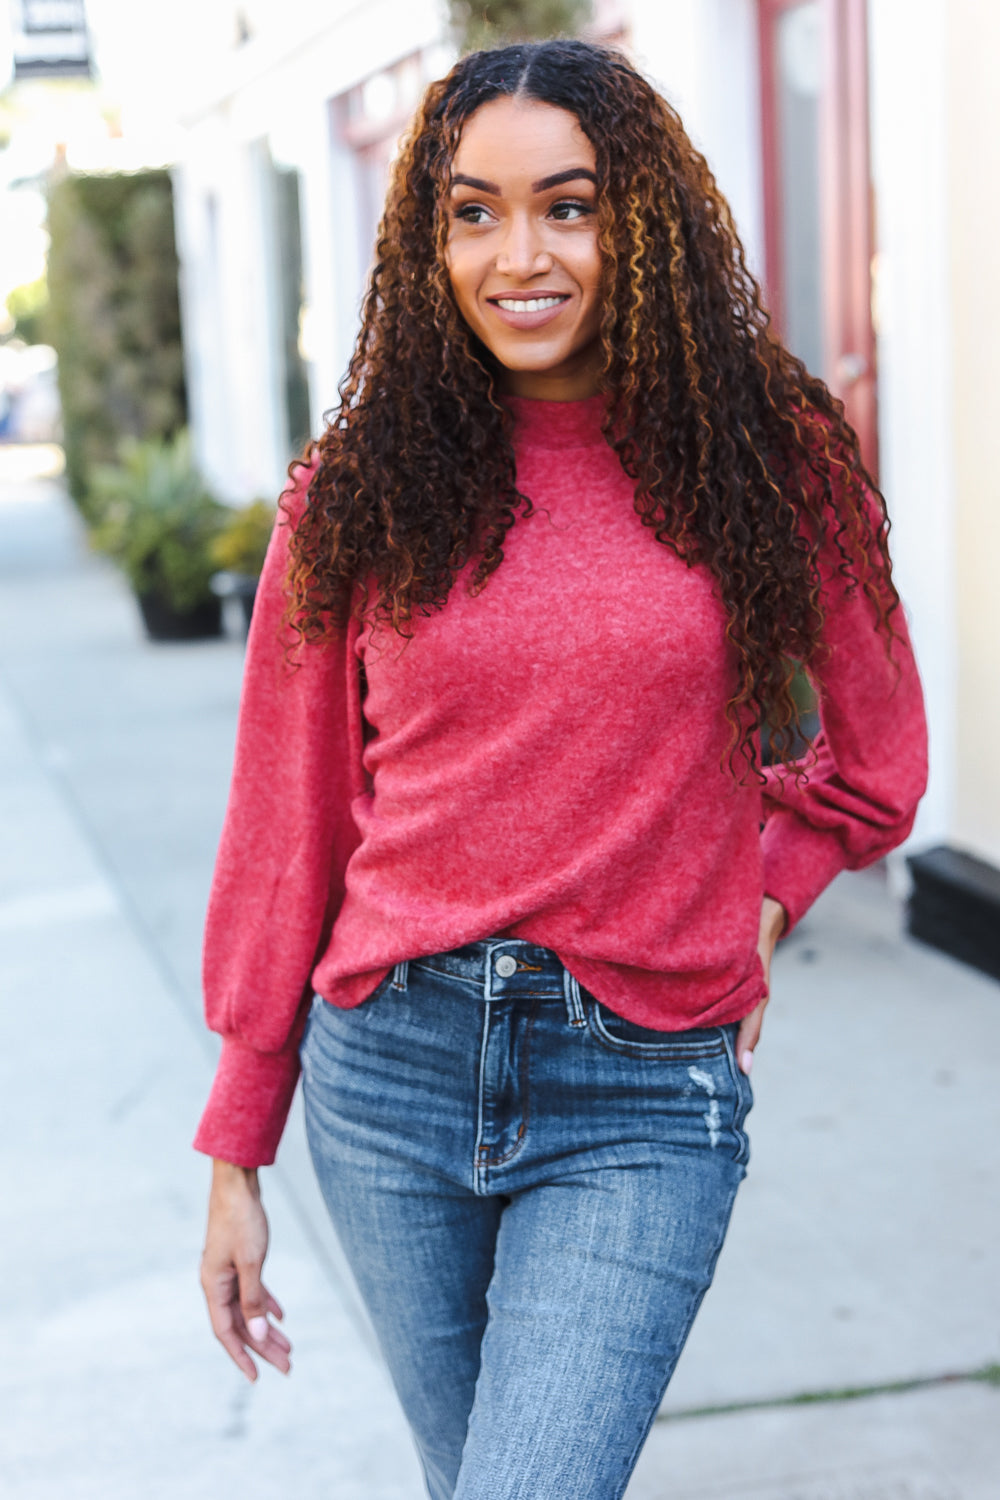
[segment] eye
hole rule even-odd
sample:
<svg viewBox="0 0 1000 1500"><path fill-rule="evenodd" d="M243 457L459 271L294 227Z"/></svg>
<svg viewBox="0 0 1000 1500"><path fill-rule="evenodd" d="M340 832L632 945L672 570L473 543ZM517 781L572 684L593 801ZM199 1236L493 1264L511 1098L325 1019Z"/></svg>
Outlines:
<svg viewBox="0 0 1000 1500"><path fill-rule="evenodd" d="M488 222L489 212L484 205L474 203L469 203L458 206L453 212L453 218L472 225L480 225Z"/></svg>
<svg viewBox="0 0 1000 1500"><path fill-rule="evenodd" d="M578 200L560 200L553 204L549 211L550 216L560 222L571 222L593 214L594 208L588 203Z"/></svg>

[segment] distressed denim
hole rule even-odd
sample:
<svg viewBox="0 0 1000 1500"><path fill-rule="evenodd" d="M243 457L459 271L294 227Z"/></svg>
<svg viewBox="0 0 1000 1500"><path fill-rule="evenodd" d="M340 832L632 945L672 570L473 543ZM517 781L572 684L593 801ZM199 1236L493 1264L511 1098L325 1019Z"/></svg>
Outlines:
<svg viewBox="0 0 1000 1500"><path fill-rule="evenodd" d="M494 939L397 966L366 1003L347 1011L315 999L302 1045L307 1130L319 1184L364 1299L418 1448L431 1500L617 1500L623 1493L716 1264L749 1151L744 1125L752 1094L734 1059L735 1026L670 1033L642 1029L612 1013L579 987L551 951L522 941Z"/></svg>

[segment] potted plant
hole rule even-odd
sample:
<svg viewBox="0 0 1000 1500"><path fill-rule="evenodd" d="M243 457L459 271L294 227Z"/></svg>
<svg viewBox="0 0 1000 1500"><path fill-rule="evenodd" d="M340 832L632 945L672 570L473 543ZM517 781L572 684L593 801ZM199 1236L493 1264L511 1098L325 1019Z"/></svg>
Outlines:
<svg viewBox="0 0 1000 1500"><path fill-rule="evenodd" d="M221 570L213 579L213 589L221 596L234 595L240 599L249 626L256 590L276 516L276 507L268 501L257 499L246 506L233 511L212 543L211 551L216 567Z"/></svg>
<svg viewBox="0 0 1000 1500"><path fill-rule="evenodd" d="M94 470L91 492L97 519L91 534L94 545L119 565L133 586L148 636L155 640L197 639L221 633L221 602L212 592L211 579L216 567L211 548L225 520L225 508L210 495L193 462L189 435L183 430L171 440L129 440L120 447L118 464L100 466Z"/></svg>

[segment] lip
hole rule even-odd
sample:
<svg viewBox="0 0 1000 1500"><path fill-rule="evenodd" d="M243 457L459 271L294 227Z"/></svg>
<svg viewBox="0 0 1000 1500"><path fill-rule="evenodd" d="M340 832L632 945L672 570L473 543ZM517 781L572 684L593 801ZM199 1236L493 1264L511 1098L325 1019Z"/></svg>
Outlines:
<svg viewBox="0 0 1000 1500"><path fill-rule="evenodd" d="M545 326L560 314L571 300L571 294L553 289L540 289L532 292L501 292L488 296L485 300L499 319L508 326L516 329L528 331ZM560 301L550 308L527 312L517 312L499 306L499 300L528 302L550 297L560 297Z"/></svg>

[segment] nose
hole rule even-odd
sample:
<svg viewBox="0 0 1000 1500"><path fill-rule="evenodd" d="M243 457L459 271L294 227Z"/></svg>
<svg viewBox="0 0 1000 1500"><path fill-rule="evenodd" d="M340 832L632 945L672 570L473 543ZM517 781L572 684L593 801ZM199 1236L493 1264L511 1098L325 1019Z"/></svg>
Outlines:
<svg viewBox="0 0 1000 1500"><path fill-rule="evenodd" d="M496 271L517 278L524 278L551 270L553 262L551 254L545 246L543 232L532 214L513 214L507 223L496 257Z"/></svg>

